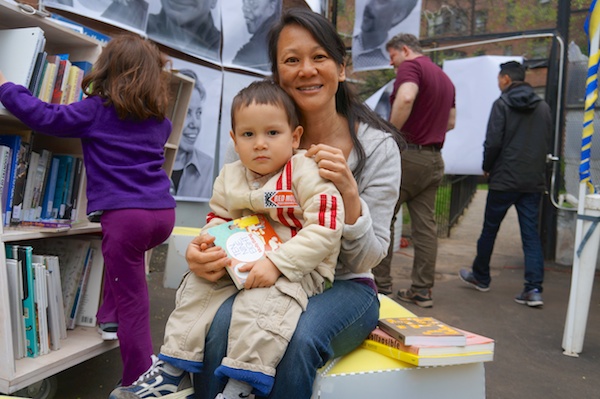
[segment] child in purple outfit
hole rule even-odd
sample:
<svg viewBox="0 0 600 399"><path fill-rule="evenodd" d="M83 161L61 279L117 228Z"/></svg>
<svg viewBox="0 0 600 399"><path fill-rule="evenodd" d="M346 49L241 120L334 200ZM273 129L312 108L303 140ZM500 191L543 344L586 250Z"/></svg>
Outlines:
<svg viewBox="0 0 600 399"><path fill-rule="evenodd" d="M31 129L43 134L59 137L81 138L87 181L87 214L99 214L103 237L102 248L105 265L103 302L97 316L104 339L119 338L123 368L122 385L130 385L151 366L153 350L149 319L149 299L145 271L145 252L160 244L169 237L175 222L175 201L169 192L170 181L162 166L164 162L163 148L170 135L172 126L166 115L169 103L167 75L163 71L168 60L152 43L136 35L117 35L106 45L91 71L83 80L82 87L87 96L84 100L67 105L48 104L34 97L25 87L8 82L0 70L0 100L7 109ZM112 334L107 326L113 327Z"/></svg>

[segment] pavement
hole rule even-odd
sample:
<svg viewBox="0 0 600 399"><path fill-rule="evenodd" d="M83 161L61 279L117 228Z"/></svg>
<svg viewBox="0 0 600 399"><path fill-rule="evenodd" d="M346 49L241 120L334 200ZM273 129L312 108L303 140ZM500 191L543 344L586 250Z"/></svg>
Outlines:
<svg viewBox="0 0 600 399"><path fill-rule="evenodd" d="M448 238L440 238L436 271L436 284L433 291L434 308L424 309L410 303L400 302L414 313L421 316L433 316L451 325L493 338L496 342L494 361L485 363L486 395L487 399L572 399L600 398L600 272L595 275L583 348L578 357L563 355L562 342L571 282L571 267L549 262L545 264L544 308L531 308L515 303L513 299L523 288L523 255L516 212L511 209L502 225L497 239L491 264L492 276L491 291L483 293L475 290L458 279L457 274L460 267L469 267L475 255L476 242L481 230L486 191L479 190ZM58 391L55 397L59 399L106 399L120 377L122 368L118 348L57 374ZM149 281L151 296L151 320L154 345L157 353L162 341L165 322L174 306L175 290L161 287L166 256L166 244L154 250L150 267ZM394 290L409 287L413 250L410 245L394 253ZM402 233L410 242L410 228L405 226Z"/></svg>

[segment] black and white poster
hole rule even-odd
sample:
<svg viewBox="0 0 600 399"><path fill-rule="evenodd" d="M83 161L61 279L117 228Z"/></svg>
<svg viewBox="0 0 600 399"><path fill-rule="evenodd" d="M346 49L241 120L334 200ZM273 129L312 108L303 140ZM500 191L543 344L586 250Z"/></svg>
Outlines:
<svg viewBox="0 0 600 399"><path fill-rule="evenodd" d="M190 0L186 1L174 0L149 0L149 13L146 33L150 39L193 56L215 63L220 64L221 32L220 0Z"/></svg>
<svg viewBox="0 0 600 399"><path fill-rule="evenodd" d="M356 0L356 13L352 45L352 62L354 71L385 69L391 67L388 53L385 47L388 40L398 33L409 33L419 37L421 0Z"/></svg>
<svg viewBox="0 0 600 399"><path fill-rule="evenodd" d="M148 17L149 3L147 0L42 0L43 6L64 10L113 25L141 34L145 31Z"/></svg>
<svg viewBox="0 0 600 399"><path fill-rule="evenodd" d="M189 104L172 173L172 194L176 200L191 201L208 201L212 193L212 187L215 175L215 159L217 148L218 129L223 76L222 71L177 59L173 59L173 68L186 75L196 80Z"/></svg>
<svg viewBox="0 0 600 399"><path fill-rule="evenodd" d="M282 6L282 0L227 0L222 3L222 14L227 17L223 19L223 51L222 58L224 66L238 68L255 72L270 76L270 64L268 56L267 38L270 28L278 19L281 14Z"/></svg>
<svg viewBox="0 0 600 399"><path fill-rule="evenodd" d="M220 171L226 157L226 153L231 153L233 150L232 140L230 137L230 132L232 127L231 122L231 105L233 99L241 89L247 86L254 81L263 79L263 78L229 72L224 72L222 114L220 131L219 168Z"/></svg>

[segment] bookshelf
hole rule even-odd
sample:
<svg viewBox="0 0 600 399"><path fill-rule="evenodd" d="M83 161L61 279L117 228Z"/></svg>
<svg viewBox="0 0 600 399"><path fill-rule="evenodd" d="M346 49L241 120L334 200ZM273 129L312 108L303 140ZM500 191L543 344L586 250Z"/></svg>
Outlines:
<svg viewBox="0 0 600 399"><path fill-rule="evenodd" d="M3 227L0 214L0 293L0 372L0 394L10 394L46 379L64 370L117 347L119 341L103 341L95 328L79 327L68 331L68 338L61 341L61 349L41 356L16 360L13 351L13 339L11 326L6 256L4 244L54 237L99 235L101 231L100 224L88 222L85 215L86 201L84 193L77 208L76 220L71 228L33 228ZM23 13L15 4L0 0L0 29L39 27L43 30L46 38L45 50L49 53L68 53L73 60L95 61L102 49L101 42L60 25L48 18ZM165 149L165 162L163 167L170 176L173 165L190 97L193 90L193 81L186 76L173 72L164 72L171 74L170 88L173 100L169 116L173 124L173 130ZM34 148L46 148L58 153L81 155L81 146L78 139L60 139L36 134L33 144ZM0 108L0 134L19 134L24 141L32 142L32 133L6 110ZM81 194L85 192L85 175L83 179Z"/></svg>

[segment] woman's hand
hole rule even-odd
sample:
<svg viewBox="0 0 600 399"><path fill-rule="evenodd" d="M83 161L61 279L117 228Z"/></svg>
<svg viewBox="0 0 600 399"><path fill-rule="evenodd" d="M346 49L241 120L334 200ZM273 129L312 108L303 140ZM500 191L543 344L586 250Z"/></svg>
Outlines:
<svg viewBox="0 0 600 399"><path fill-rule="evenodd" d="M220 247L214 245L215 237L205 234L201 234L193 239L187 248L185 257L190 270L197 276L212 282L216 282L227 273L225 267L230 264L230 260L227 256L225 251Z"/></svg>
<svg viewBox="0 0 600 399"><path fill-rule="evenodd" d="M322 178L329 180L336 186L342 197L345 209L345 223L350 224L354 224L361 214L361 207L358 192L358 187L351 170L341 149L323 144L317 144L310 147L304 155L313 158L319 167L319 173Z"/></svg>

